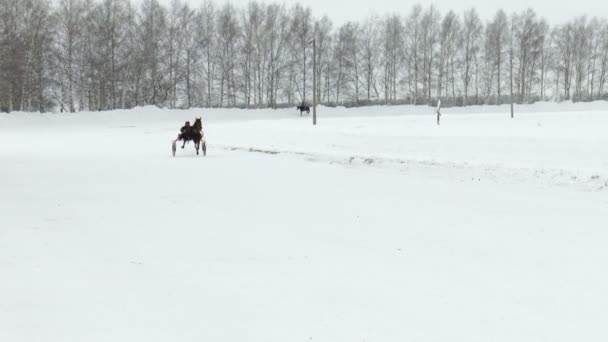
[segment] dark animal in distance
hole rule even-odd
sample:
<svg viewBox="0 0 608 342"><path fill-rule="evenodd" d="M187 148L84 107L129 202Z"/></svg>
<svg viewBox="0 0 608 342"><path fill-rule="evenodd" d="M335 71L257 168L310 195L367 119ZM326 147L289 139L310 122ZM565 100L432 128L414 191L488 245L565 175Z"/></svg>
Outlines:
<svg viewBox="0 0 608 342"><path fill-rule="evenodd" d="M183 141L182 150L188 141L193 141L194 143L197 155L199 154L199 150L202 143L202 149L203 155L206 155L206 142L204 138L204 134L202 128L202 120L200 117L195 119L195 121L192 126L188 120L185 124L180 130L180 132L177 137L172 143L172 148L173 156L175 156L176 150L176 142L180 140Z"/></svg>
<svg viewBox="0 0 608 342"><path fill-rule="evenodd" d="M308 114L310 113L310 107L308 105L302 104L296 107L300 112L301 117L302 115L302 113L305 112Z"/></svg>

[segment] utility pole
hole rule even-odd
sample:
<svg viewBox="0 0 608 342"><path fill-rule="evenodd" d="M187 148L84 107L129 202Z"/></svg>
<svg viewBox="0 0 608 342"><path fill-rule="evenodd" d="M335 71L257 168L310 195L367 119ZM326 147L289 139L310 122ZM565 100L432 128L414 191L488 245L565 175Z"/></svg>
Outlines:
<svg viewBox="0 0 608 342"><path fill-rule="evenodd" d="M316 125L316 120L317 90L317 82L316 78L317 70L316 61L317 57L316 48L316 38L313 38L312 42L313 46L313 125Z"/></svg>

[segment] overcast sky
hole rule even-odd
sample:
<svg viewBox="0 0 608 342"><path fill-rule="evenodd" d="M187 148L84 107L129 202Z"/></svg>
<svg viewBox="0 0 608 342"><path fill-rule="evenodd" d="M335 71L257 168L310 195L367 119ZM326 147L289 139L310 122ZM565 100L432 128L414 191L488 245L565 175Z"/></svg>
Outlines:
<svg viewBox="0 0 608 342"><path fill-rule="evenodd" d="M435 0L431 2L426 1L392 0L369 0L365 1L357 0L284 0L275 2L290 4L298 2L311 7L316 18L326 14L338 25L348 21L361 21L373 13L380 15L391 13L406 14L416 2L426 6L432 3L443 13L453 9L458 12L471 7L475 7L483 19L490 19L497 9L502 8L508 12L515 11L520 11L530 7L534 9L552 24L560 23L579 15L608 17L608 0L602 0L489 0ZM226 2L230 2L239 7L243 6L250 0L213 0L217 5ZM198 6L203 0L185 0L192 5ZM162 3L169 4L171 0L158 0ZM272 1L260 1L264 2L274 2Z"/></svg>

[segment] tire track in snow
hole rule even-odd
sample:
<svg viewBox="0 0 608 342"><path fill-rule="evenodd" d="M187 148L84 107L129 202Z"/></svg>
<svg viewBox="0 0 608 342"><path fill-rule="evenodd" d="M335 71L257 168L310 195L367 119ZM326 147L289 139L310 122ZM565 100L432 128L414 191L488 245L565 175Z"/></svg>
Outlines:
<svg viewBox="0 0 608 342"><path fill-rule="evenodd" d="M226 151L242 152L263 154L271 156L288 156L302 159L307 161L348 166L358 166L371 167L411 174L417 174L442 178L456 178L461 181L484 181L488 180L498 183L512 182L519 183L530 183L542 185L566 187L587 191L600 191L608 189L608 177L597 174L582 175L569 170L559 169L531 168L517 168L499 164L476 164L465 162L426 160L359 155L345 155L252 147L228 145L215 145L214 147Z"/></svg>

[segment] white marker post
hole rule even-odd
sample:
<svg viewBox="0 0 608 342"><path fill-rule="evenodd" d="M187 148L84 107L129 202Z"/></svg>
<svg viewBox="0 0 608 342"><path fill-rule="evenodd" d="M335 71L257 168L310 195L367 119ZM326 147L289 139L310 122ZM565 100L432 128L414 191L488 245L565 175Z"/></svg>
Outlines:
<svg viewBox="0 0 608 342"><path fill-rule="evenodd" d="M441 106L441 100L439 99L438 98L438 102L436 110L437 118L437 125L440 125L440 120L441 112L440 114Z"/></svg>

